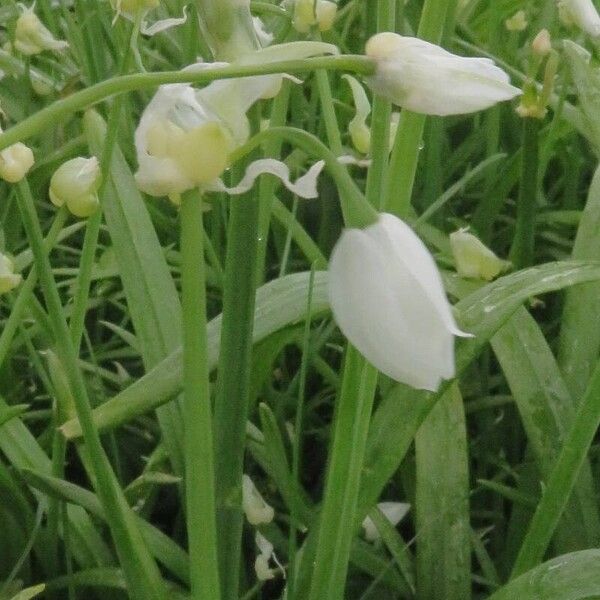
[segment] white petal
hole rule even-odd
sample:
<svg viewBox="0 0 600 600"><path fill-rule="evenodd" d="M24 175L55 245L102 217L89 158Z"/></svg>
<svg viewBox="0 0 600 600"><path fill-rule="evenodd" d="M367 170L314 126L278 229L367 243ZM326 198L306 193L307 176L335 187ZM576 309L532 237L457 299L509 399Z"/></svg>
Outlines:
<svg viewBox="0 0 600 600"><path fill-rule="evenodd" d="M410 509L410 504L398 502L381 502L377 506L392 525L395 526L404 518ZM367 516L364 520L362 524L367 541L376 541L381 537L376 527L371 518Z"/></svg>
<svg viewBox="0 0 600 600"><path fill-rule="evenodd" d="M242 179L237 186L228 187L220 180L208 186L207 191L218 191L225 192L231 195L236 195L244 193L251 189L256 179L263 174L269 174L278 178L288 190L300 197L307 199L318 197L317 186L317 180L324 166L324 161L319 161L313 165L304 175L300 177L294 182L291 181L289 170L286 164L277 160L268 158L254 161L248 167Z"/></svg>
<svg viewBox="0 0 600 600"><path fill-rule="evenodd" d="M255 486L252 480L248 475L244 474L242 481L242 506L248 522L252 525L266 524L272 521L274 516L274 509L268 504L265 501Z"/></svg>
<svg viewBox="0 0 600 600"><path fill-rule="evenodd" d="M170 18L159 20L149 26L144 22L141 27L140 30L143 35L152 36L169 29L184 24L187 20L187 7L184 5L182 18Z"/></svg>

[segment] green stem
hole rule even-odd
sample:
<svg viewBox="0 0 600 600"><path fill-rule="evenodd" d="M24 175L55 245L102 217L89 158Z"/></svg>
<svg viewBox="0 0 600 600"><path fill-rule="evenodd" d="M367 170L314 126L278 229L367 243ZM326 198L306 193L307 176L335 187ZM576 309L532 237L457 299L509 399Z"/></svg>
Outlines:
<svg viewBox="0 0 600 600"><path fill-rule="evenodd" d="M553 470L548 480L542 497L532 519L511 573L511 579L515 578L536 566L543 558L552 538L561 516L568 502L600 423L600 363L593 374L572 426L564 443Z"/></svg>
<svg viewBox="0 0 600 600"><path fill-rule="evenodd" d="M198 71L174 71L141 73L119 76L99 83L79 91L64 99L53 103L10 128L0 135L0 150L34 135L75 113L93 105L111 96L128 92L156 87L163 84L180 83L206 84L218 79L227 79L279 73L308 73L317 69L340 70L367 76L374 72L375 64L371 59L358 55L345 55L293 60L246 66L232 65Z"/></svg>
<svg viewBox="0 0 600 600"><path fill-rule="evenodd" d="M409 212L424 127L427 116L403 110L400 119L390 162L389 173L385 195L382 205L384 209L401 217L406 216ZM440 43L445 29L446 22L450 17L457 0L426 0L423 7L417 37L436 43Z"/></svg>
<svg viewBox="0 0 600 600"><path fill-rule="evenodd" d="M94 423L85 381L77 365L77 354L63 312L60 298L46 251L34 203L27 181L23 180L16 185L17 197L24 227L31 245L52 324L58 356L66 371L73 393L77 415L81 426L93 473L95 487L107 515L110 515L109 523L116 548L128 585L129 593L134 600L165 600L166 594L159 571L147 549L135 522L133 513L128 505L101 444L99 435Z"/></svg>
<svg viewBox="0 0 600 600"><path fill-rule="evenodd" d="M37 273L34 266L30 271L25 281L19 290L19 293L15 302L12 306L10 314L4 325L0 338L0 365L3 364L10 349L13 338L21 322L21 318L32 297L33 291L37 283ZM68 212L65 206L58 211L43 243L46 254L50 252L56 241L68 217Z"/></svg>
<svg viewBox="0 0 600 600"><path fill-rule="evenodd" d="M535 224L537 204L539 152L538 136L540 123L539 119L531 118L523 118L523 125L521 173L520 180L515 234L510 253L510 258L516 270L533 265L535 241Z"/></svg>
<svg viewBox="0 0 600 600"><path fill-rule="evenodd" d="M333 428L333 439L329 461L323 506L320 514L316 553L308 600L341 600L344 596L345 583L351 546L355 533L354 526L358 495L372 407L377 381L377 370L368 364L355 348L348 344L341 390L337 402Z"/></svg>
<svg viewBox="0 0 600 600"><path fill-rule="evenodd" d="M243 514L241 507L241 485L245 446L246 423L249 411L252 338L255 292L257 277L257 255L258 200L250 194L231 198L228 234L228 246L225 269L225 281L223 297L223 314L214 422L215 442L217 523L219 534L219 551L222 597L226 600L237 600L238 594Z"/></svg>
<svg viewBox="0 0 600 600"><path fill-rule="evenodd" d="M188 543L190 560L191 599L196 600L219 600L220 596L217 554L217 537L215 515L215 484L212 424L207 351L205 263L203 249L204 236L201 195L194 190L184 196L181 205L181 262L183 333L185 459Z"/></svg>

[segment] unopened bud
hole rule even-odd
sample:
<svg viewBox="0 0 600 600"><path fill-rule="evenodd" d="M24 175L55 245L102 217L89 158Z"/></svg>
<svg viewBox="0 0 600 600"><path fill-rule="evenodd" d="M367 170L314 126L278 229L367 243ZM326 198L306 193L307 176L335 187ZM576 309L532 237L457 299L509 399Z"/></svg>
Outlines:
<svg viewBox="0 0 600 600"><path fill-rule="evenodd" d="M10 183L15 183L20 181L27 173L34 163L34 159L33 154L30 148L22 143L18 142L0 151L0 178Z"/></svg>
<svg viewBox="0 0 600 600"><path fill-rule="evenodd" d="M97 210L99 203L97 192L101 182L101 174L99 165L96 157L87 158L77 157L66 162L59 167L51 178L49 192L50 199L55 206L60 207L66 204L70 212L78 217L84 218L90 216Z"/></svg>
<svg viewBox="0 0 600 600"><path fill-rule="evenodd" d="M242 482L242 506L248 522L252 525L256 525L268 523L272 521L274 516L274 510L270 505L266 503L259 492L256 488L252 480L248 475L244 475Z"/></svg>
<svg viewBox="0 0 600 600"><path fill-rule="evenodd" d="M43 24L33 11L33 7L24 9L24 11L17 20L15 31L15 49L24 54L30 56L40 53L45 50L59 51L68 47L68 42L61 40L56 40L48 29Z"/></svg>
<svg viewBox="0 0 600 600"><path fill-rule="evenodd" d="M21 283L22 279L21 275L14 272L14 265L11 259L10 259L4 254L0 253L0 294L8 292L16 287Z"/></svg>
<svg viewBox="0 0 600 600"><path fill-rule="evenodd" d="M525 11L524 10L520 10L509 18L505 20L505 26L508 31L519 32L525 30L528 24Z"/></svg>
<svg viewBox="0 0 600 600"><path fill-rule="evenodd" d="M333 26L337 12L337 4L328 0L296 0L294 10L293 25L296 30L301 33L307 33L311 27L316 26L322 31L327 31Z"/></svg>
<svg viewBox="0 0 600 600"><path fill-rule="evenodd" d="M531 45L532 50L537 56L544 57L551 51L552 47L551 38L550 34L547 29L542 29L535 37Z"/></svg>
<svg viewBox="0 0 600 600"><path fill-rule="evenodd" d="M315 7L316 20L319 30L322 32L328 31L333 27L337 13L337 3L327 0L318 0Z"/></svg>
<svg viewBox="0 0 600 600"><path fill-rule="evenodd" d="M461 277L485 280L490 281L509 266L509 262L500 259L475 236L467 231L467 229L460 229L450 235L450 242L452 253L454 257L457 271Z"/></svg>

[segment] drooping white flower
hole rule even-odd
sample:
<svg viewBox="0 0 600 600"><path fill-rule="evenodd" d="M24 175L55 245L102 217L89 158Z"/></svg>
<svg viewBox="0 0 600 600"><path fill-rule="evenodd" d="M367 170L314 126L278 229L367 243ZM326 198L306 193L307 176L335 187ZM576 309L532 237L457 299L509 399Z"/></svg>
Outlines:
<svg viewBox="0 0 600 600"><path fill-rule="evenodd" d="M438 389L442 379L451 379L455 375L454 336L467 336L457 326L444 291L441 278L432 255L408 225L391 214L381 214L375 223L363 229L348 229L343 232L334 249L329 264L329 295L332 311L341 330L353 345L379 370L395 380L419 389L434 391Z"/></svg>
<svg viewBox="0 0 600 600"><path fill-rule="evenodd" d="M252 480L248 475L244 474L242 481L242 507L248 521L252 525L256 525L270 523L274 517L274 509L265 501Z"/></svg>
<svg viewBox="0 0 600 600"><path fill-rule="evenodd" d="M135 178L141 190L153 196L165 196L178 194L198 186L208 189L226 189L217 179L229 165L231 153L249 139L250 126L246 113L254 103L277 92L282 75L266 75L252 77L217 80L201 89L196 89L187 84L162 85L143 113L134 136L139 168ZM250 54L236 63L245 65L312 56L318 54L335 52L336 48L328 44L309 42L297 42L267 48ZM188 70L209 69L222 66L225 63L199 64L189 66ZM277 161L269 159L264 172L281 171L280 167L272 167ZM284 183L291 184L288 178Z"/></svg>
<svg viewBox="0 0 600 600"><path fill-rule="evenodd" d="M410 509L410 504L398 502L382 502L377 504L378 508L392 525L395 526L406 516ZM363 521L362 525L364 532L365 538L367 541L374 542L380 539L380 534L371 518L368 515Z"/></svg>
<svg viewBox="0 0 600 600"><path fill-rule="evenodd" d="M65 49L69 46L68 42L61 40L56 40L50 31L47 29L34 12L34 6L27 8L21 5L22 13L17 20L15 30L15 38L14 47L20 52L28 56L38 54L46 50L59 51Z"/></svg>
<svg viewBox="0 0 600 600"><path fill-rule="evenodd" d="M0 294L5 293L15 288L21 283L22 279L21 275L14 272L14 265L11 259L10 259L4 254L0 253Z"/></svg>
<svg viewBox="0 0 600 600"><path fill-rule="evenodd" d="M34 164L34 158L33 153L29 147L22 143L18 142L0 151L0 178L10 183L15 183L21 180L27 173Z"/></svg>
<svg viewBox="0 0 600 600"><path fill-rule="evenodd" d="M99 206L97 192L101 183L101 173L97 157L86 158L82 157L77 157L65 162L56 170L51 179L49 189L49 196L51 201L55 206L60 207L65 204L71 213L82 218L88 217L96 211Z"/></svg>
<svg viewBox="0 0 600 600"><path fill-rule="evenodd" d="M487 281L491 281L510 265L510 263L499 258L476 237L465 228L457 231L450 234L450 244L456 267L458 274L462 277L480 279Z"/></svg>
<svg viewBox="0 0 600 600"><path fill-rule="evenodd" d="M600 16L592 0L559 0L558 4L560 17L567 24L573 24L592 37L596 37L600 36Z"/></svg>
<svg viewBox="0 0 600 600"><path fill-rule="evenodd" d="M366 79L369 86L376 92L400 106L415 112L440 116L469 113L487 108L501 101L508 100L520 94L521 90L511 85L507 74L489 59L456 56L438 46L417 38L402 36L388 31L374 35L367 43L366 54L376 62L376 73Z"/></svg>

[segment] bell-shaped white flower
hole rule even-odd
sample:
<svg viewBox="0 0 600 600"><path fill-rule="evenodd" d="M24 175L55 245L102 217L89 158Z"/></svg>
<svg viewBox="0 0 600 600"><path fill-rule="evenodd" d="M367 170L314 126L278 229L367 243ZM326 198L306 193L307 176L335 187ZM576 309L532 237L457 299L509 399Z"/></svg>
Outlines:
<svg viewBox="0 0 600 600"><path fill-rule="evenodd" d="M26 8L21 5L23 11L17 20L15 30L15 40L14 45L15 49L24 54L30 56L41 53L45 50L59 51L65 49L69 46L68 42L61 40L56 40L51 33L34 13L34 7Z"/></svg>
<svg viewBox="0 0 600 600"><path fill-rule="evenodd" d="M96 211L99 205L97 193L101 183L101 174L99 165L96 157L87 158L81 157L76 157L62 164L55 172L50 180L49 195L54 206L60 207L65 204L71 213L82 218L88 217Z"/></svg>
<svg viewBox="0 0 600 600"><path fill-rule="evenodd" d="M381 511L387 520L395 527L406 515L410 509L410 504L398 502L382 502L377 504L377 508ZM373 542L377 541L381 538L380 534L371 518L368 515L363 521L362 526L364 531L365 539L368 541Z"/></svg>
<svg viewBox="0 0 600 600"><path fill-rule="evenodd" d="M15 288L21 283L22 279L21 275L14 272L14 265L11 259L0 252L0 294L5 293Z"/></svg>
<svg viewBox="0 0 600 600"><path fill-rule="evenodd" d="M600 37L600 16L592 0L559 0L558 4L561 20L567 24L573 24L592 37Z"/></svg>
<svg viewBox="0 0 600 600"><path fill-rule="evenodd" d="M365 80L374 91L398 105L415 112L434 115L464 114L487 108L501 101L508 100L520 94L521 90L511 85L507 74L489 59L456 56L438 46L417 38L402 36L388 31L374 35L367 43L366 54L376 62L376 73Z"/></svg>
<svg viewBox="0 0 600 600"><path fill-rule="evenodd" d="M18 142L0 151L0 178L10 183L15 183L20 181L27 173L34 164L34 158L33 153L29 147L22 143Z"/></svg>
<svg viewBox="0 0 600 600"><path fill-rule="evenodd" d="M379 370L395 380L419 389L437 390L442 379L450 379L455 376L454 337L466 335L457 326L444 291L441 278L432 255L408 225L391 214L381 214L375 223L363 229L348 229L343 232L334 249L329 264L329 295L332 311L341 330L353 345Z"/></svg>
<svg viewBox="0 0 600 600"><path fill-rule="evenodd" d="M244 474L242 481L242 507L248 521L252 525L256 525L270 523L274 517L274 509L265 501L260 493L255 486L253 481L248 475Z"/></svg>
<svg viewBox="0 0 600 600"><path fill-rule="evenodd" d="M490 281L496 277L510 265L510 263L497 257L495 253L484 245L477 237L472 234L465 228L450 234L450 244L456 267L457 272L461 277L479 279Z"/></svg>

